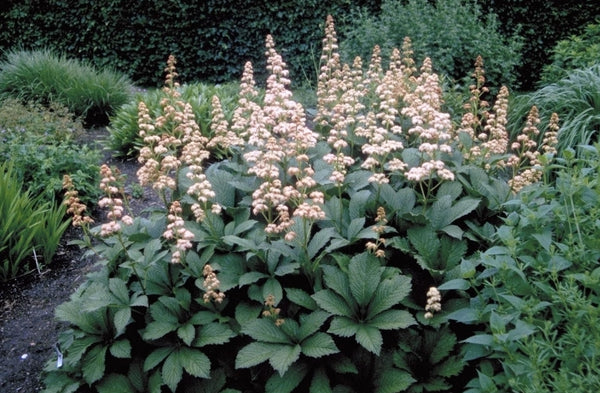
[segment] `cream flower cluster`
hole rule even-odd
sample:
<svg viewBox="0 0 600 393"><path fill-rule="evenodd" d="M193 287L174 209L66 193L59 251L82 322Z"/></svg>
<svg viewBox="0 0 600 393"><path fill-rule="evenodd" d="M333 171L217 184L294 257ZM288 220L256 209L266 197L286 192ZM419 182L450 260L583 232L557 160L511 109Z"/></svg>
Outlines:
<svg viewBox="0 0 600 393"><path fill-rule="evenodd" d="M181 215L182 211L181 205L179 201L173 201L169 209L169 213L167 217L168 224L163 236L165 239L176 242L175 243L171 258L171 263L180 263L186 251L192 248L192 241L194 238L194 234L185 228L185 222Z"/></svg>
<svg viewBox="0 0 600 393"><path fill-rule="evenodd" d="M433 318L435 312L441 312L441 295L439 291L436 287L430 287L427 293L427 303L425 307L426 312L424 316L427 320Z"/></svg>
<svg viewBox="0 0 600 393"><path fill-rule="evenodd" d="M121 187L122 181L118 172L114 173L108 165L103 164L100 169L101 176L100 189L104 192L105 196L98 201L98 207L108 210L107 217L109 221L101 225L100 236L106 237L118 232L121 230L121 223L127 225L131 225L133 221L132 217L128 215L124 215L123 199L116 196L124 193Z"/></svg>
<svg viewBox="0 0 600 393"><path fill-rule="evenodd" d="M312 191L317 185L313 178L314 171L310 165L306 152L316 145L318 135L307 127L303 106L293 100L287 66L275 49L275 45L272 36L267 36L266 42L267 68L270 74L266 82L266 90L261 106L258 102L258 93L255 87L251 63L246 63L243 76L238 108L234 112L230 128L218 112L213 113L213 121L225 132L226 128L233 135L247 140L244 149L243 157L249 165L248 173L255 176L263 182L252 194L252 211L254 215L262 215L267 223L265 231L270 234L277 234L287 232L293 224L293 216L313 220L324 218L324 213L321 208L324 198L322 194ZM285 239L292 240L296 234L288 232Z"/></svg>

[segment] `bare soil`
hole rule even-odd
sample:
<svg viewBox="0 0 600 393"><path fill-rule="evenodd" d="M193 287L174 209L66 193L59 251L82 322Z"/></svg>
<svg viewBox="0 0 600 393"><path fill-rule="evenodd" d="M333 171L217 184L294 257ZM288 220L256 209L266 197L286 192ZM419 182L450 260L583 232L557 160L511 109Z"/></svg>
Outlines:
<svg viewBox="0 0 600 393"><path fill-rule="evenodd" d="M55 320L54 309L60 304L66 301L79 285L85 281L85 275L94 269L95 261L90 258L83 258L84 250L68 243L81 237L81 230L71 227L66 231L54 259L42 268L41 272L35 271L5 283L0 283L0 393L29 393L42 391L41 373L46 362L56 360L54 347L60 331L65 327ZM117 168L127 176L128 184L135 180L139 164L135 161L114 160L109 152L104 152L103 162ZM142 198L130 199L130 206L135 214L158 202L151 190L145 189ZM102 141L107 135L106 128L90 129L82 139L82 142L102 148ZM101 215L99 211L93 210L95 217Z"/></svg>

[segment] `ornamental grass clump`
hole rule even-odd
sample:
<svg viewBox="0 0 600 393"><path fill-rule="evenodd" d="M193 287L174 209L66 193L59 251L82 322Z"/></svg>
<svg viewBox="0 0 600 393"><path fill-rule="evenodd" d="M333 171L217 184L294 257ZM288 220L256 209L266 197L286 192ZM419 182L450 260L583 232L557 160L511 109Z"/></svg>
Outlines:
<svg viewBox="0 0 600 393"><path fill-rule="evenodd" d="M201 129L189 105L178 92L174 57L168 58L165 87L159 113L151 112L142 100L138 108L139 134L141 138L139 181L157 190L165 206L125 222L118 203L108 204L113 232L91 244L103 265L56 313L70 328L59 339L65 360L61 368L51 361L46 368L47 391L67 391L85 388L107 393L116 384L129 392L189 391L326 392L459 391L477 367L461 357L463 332L455 332L447 316L464 307L464 298L440 292L463 288L464 260L485 249L506 205L519 191L510 180L545 161L518 151L511 155L504 131L506 90L491 109L481 103L475 89L462 130L443 111L440 81L427 58L418 69L411 57L410 40L393 53L389 68L384 68L377 47L366 69L359 58L352 65L340 64L332 18L327 19L314 130L308 127L303 106L293 100L287 68L271 36L266 38L267 78L264 94L259 94L250 63L245 64L237 107L229 120L214 99L212 131ZM105 167L108 191L119 191ZM523 154L519 165L500 164ZM533 150L524 138L518 145ZM102 225L89 231L100 234Z"/></svg>

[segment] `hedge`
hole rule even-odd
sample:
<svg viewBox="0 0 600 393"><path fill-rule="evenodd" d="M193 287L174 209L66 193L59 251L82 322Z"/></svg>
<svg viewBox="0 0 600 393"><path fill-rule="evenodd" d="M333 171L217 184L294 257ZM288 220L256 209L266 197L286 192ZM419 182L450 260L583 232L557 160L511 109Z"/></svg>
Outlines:
<svg viewBox="0 0 600 393"><path fill-rule="evenodd" d="M358 0L306 0L267 2L259 2L248 0L136 0L117 0L94 2L87 0L9 0L0 5L0 52L16 46L26 49L48 48L61 51L69 56L88 61L97 66L109 66L127 74L139 84L149 86L162 83L163 66L170 53L177 57L184 81L199 80L217 83L239 78L245 61L256 63L257 79L262 78L258 72L264 63L264 41L267 33L277 37L276 45L288 63L293 80L303 80L304 75L313 76L321 47L322 30L327 14L332 14L338 23L348 20L352 10L367 4L373 9L378 8L378 1Z"/></svg>

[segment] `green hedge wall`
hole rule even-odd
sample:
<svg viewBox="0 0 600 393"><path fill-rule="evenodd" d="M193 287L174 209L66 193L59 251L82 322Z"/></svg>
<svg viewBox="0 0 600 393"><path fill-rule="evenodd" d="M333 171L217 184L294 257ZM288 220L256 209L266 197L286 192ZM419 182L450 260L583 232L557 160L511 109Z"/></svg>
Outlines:
<svg viewBox="0 0 600 393"><path fill-rule="evenodd" d="M524 90L532 90L540 77L543 66L549 63L552 50L557 42L572 35L581 33L587 24L594 22L596 18L600 17L600 0L480 0L483 8L496 13L503 24L504 32L512 34L516 30L520 30L520 35L525 38L523 52L522 63L518 70Z"/></svg>
<svg viewBox="0 0 600 393"><path fill-rule="evenodd" d="M267 34L273 34L278 49L288 64L294 81L301 81L307 76L313 77L315 68L314 63L320 56L322 29L327 14L331 13L340 25L349 20L352 10L368 4L371 9L376 10L380 2L364 0L305 0L262 2L250 0L112 0L99 1L78 0L3 0L0 6L0 51L16 47L25 49L48 48L60 51L71 57L88 61L97 66L109 66L128 75L139 84L148 86L161 84L166 60L170 53L177 57L182 81L198 80L220 82L238 78L243 70L243 64L249 60L254 62L258 80L264 63L264 41Z"/></svg>

